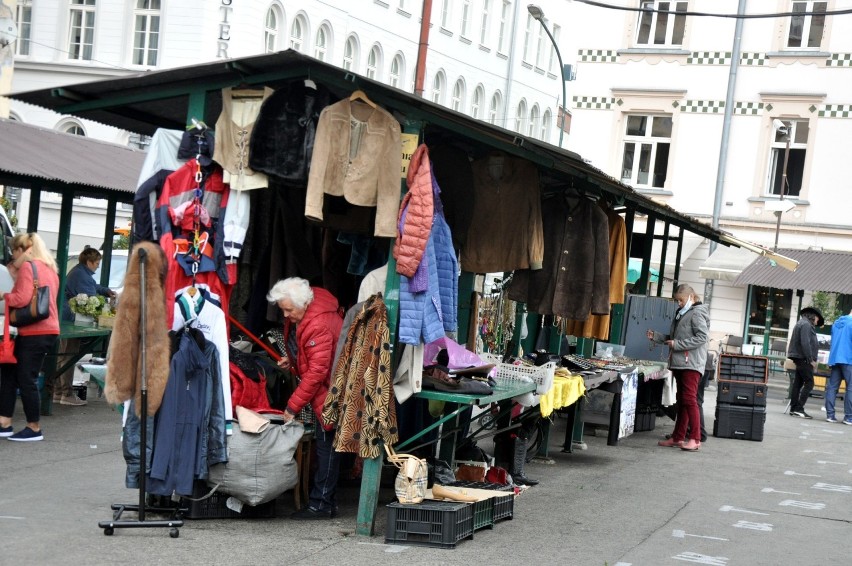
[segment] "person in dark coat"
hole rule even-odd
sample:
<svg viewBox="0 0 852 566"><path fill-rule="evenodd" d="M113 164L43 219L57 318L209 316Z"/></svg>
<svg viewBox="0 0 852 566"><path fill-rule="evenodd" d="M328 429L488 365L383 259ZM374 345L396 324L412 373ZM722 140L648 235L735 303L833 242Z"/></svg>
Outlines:
<svg viewBox="0 0 852 566"><path fill-rule="evenodd" d="M815 326L822 326L824 319L820 311L814 307L806 307L800 311L800 318L793 330L790 341L787 357L795 363L796 368L791 397L790 416L808 419L813 419L803 408L814 386L814 370L813 363L817 361L818 351L818 342L816 336Z"/></svg>

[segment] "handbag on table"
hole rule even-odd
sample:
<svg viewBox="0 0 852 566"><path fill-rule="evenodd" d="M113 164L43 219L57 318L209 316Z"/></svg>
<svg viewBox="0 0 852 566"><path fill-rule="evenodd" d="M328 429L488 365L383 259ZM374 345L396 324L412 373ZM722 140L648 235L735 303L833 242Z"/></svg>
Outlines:
<svg viewBox="0 0 852 566"><path fill-rule="evenodd" d="M0 364L15 364L17 361L14 355L14 348L15 344L10 334L10 320L8 303L7 301L5 306L4 327L3 335L0 339Z"/></svg>
<svg viewBox="0 0 852 566"><path fill-rule="evenodd" d="M400 504L414 504L422 502L426 494L428 479L428 468L425 460L409 454L397 454L390 445L384 444L389 461L400 469L395 481L395 493Z"/></svg>
<svg viewBox="0 0 852 566"><path fill-rule="evenodd" d="M49 287L45 286L39 287L38 271L34 262L29 261L33 272L33 293L31 301L27 306L13 309L7 313L7 319L13 326L20 327L27 326L45 319L49 317L49 308L50 298Z"/></svg>

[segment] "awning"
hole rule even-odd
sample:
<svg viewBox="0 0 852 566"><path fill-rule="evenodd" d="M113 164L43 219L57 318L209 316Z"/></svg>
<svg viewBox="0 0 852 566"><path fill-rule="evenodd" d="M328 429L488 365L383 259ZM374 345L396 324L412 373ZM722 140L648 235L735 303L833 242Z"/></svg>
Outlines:
<svg viewBox="0 0 852 566"><path fill-rule="evenodd" d="M795 271L799 265L798 261L763 246L737 238L731 235L722 235L721 240L746 249L771 260L776 264L790 271Z"/></svg>
<svg viewBox="0 0 852 566"><path fill-rule="evenodd" d="M852 253L839 251L826 251L782 249L778 252L799 263L799 268L794 272L774 266L769 258L759 258L744 269L740 275L732 283L737 286L755 285L780 289L819 291L852 294Z"/></svg>
<svg viewBox="0 0 852 566"><path fill-rule="evenodd" d="M709 279L731 281L735 280L745 268L749 266L759 256L752 251L744 248L730 246L718 246L716 249L699 268L699 276L705 279Z"/></svg>

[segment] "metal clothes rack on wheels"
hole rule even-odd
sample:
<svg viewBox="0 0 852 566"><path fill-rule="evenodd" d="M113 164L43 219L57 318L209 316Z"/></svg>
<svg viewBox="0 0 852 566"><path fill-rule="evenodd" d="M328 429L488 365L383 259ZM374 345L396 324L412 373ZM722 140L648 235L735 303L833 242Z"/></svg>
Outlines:
<svg viewBox="0 0 852 566"><path fill-rule="evenodd" d="M140 450L139 496L138 505L126 504L112 504L111 508L114 512L112 520L98 522L98 526L103 529L106 536L112 536L116 528L169 528L169 534L171 538L179 538L179 527L183 526L183 520L177 518L183 510L176 508L146 508L147 443L147 399L146 358L147 334L145 321L147 317L146 290L146 273L147 251L141 248L137 252L139 259L140 287L140 330L141 365ZM171 514L172 518L164 520L146 520L147 511L163 514ZM136 520L121 519L122 514L126 511L137 512Z"/></svg>

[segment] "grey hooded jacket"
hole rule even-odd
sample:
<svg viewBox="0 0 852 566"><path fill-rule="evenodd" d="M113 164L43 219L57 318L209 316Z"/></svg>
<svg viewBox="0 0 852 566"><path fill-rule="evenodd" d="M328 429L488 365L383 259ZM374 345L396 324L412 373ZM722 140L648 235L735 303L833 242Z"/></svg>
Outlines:
<svg viewBox="0 0 852 566"><path fill-rule="evenodd" d="M669 334L665 335L654 331L654 342L664 342L670 339L674 341L670 350L669 369L688 369L704 373L708 347L709 326L710 322L708 306L700 302L695 304L685 314L676 316Z"/></svg>

